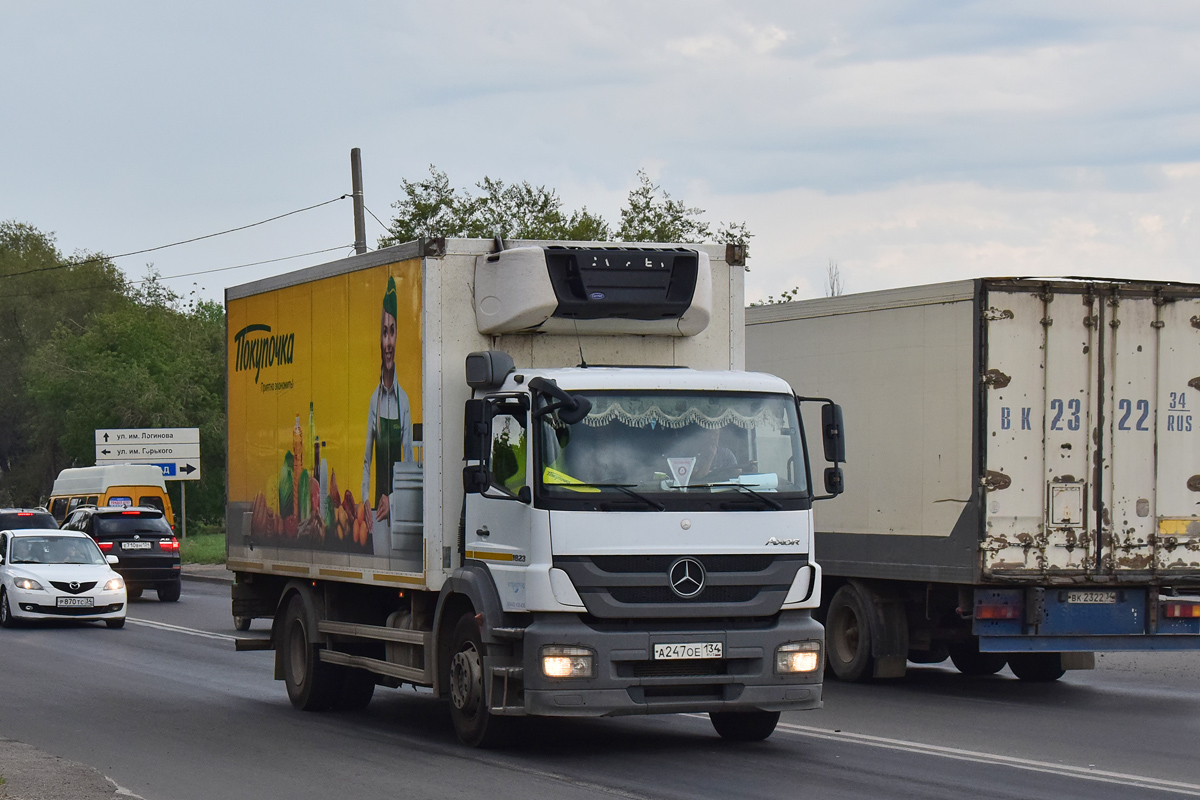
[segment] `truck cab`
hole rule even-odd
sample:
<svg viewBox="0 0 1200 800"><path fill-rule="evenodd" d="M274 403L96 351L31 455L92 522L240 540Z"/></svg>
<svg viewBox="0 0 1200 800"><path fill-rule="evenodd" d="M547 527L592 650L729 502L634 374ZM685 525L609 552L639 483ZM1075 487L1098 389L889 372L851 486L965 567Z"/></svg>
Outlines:
<svg viewBox="0 0 1200 800"><path fill-rule="evenodd" d="M479 666L492 685L519 685L520 692L493 692L492 712L551 713L588 716L679 711L711 711L717 724L773 726L780 710L820 707L823 628L810 616L820 599L820 570L812 556L812 484L797 400L784 380L761 374L672 369L598 367L516 371L501 353L473 354L473 358L501 362L502 381L475 381L477 397L467 403L464 565L457 578L494 586L499 607L519 636L507 653L484 658Z"/></svg>

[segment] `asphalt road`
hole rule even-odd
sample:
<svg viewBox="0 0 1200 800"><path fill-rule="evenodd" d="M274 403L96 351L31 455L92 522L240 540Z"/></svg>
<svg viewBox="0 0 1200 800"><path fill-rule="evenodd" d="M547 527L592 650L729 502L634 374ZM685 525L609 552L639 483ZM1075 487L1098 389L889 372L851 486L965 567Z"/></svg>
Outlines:
<svg viewBox="0 0 1200 800"><path fill-rule="evenodd" d="M411 797L418 798L728 798L1108 798L1200 796L1200 761L1194 755L1200 736L1200 677L1192 672L1193 656L1104 656L1095 672L1073 672L1055 685L1021 684L1006 672L986 679L967 679L948 667L914 667L905 681L869 686L826 683L826 709L785 715L774 737L757 745L734 745L718 739L704 716L680 716L578 721L538 720L525 727L522 743L501 751L473 751L457 744L443 704L418 691L380 689L366 712L309 715L292 710L281 683L271 680L271 653L234 653L227 586L188 582L179 604L159 604L152 593L131 605L129 625L121 631L73 623L0 631L0 735L91 766L146 800L234 797L267 799ZM265 623L257 621L251 635L266 635Z"/></svg>

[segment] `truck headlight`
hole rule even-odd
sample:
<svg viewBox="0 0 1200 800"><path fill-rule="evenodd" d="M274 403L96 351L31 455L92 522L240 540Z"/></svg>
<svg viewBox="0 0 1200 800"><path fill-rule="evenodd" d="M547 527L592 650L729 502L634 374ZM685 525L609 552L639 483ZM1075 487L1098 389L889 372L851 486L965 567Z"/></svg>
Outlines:
<svg viewBox="0 0 1200 800"><path fill-rule="evenodd" d="M820 665L821 651L821 645L819 641L789 642L778 647L776 651L775 664L777 673L782 674L809 673L817 670Z"/></svg>
<svg viewBox="0 0 1200 800"><path fill-rule="evenodd" d="M547 645L542 648L541 653L542 671L546 677L555 678L591 678L593 674L594 655L590 649L577 646Z"/></svg>

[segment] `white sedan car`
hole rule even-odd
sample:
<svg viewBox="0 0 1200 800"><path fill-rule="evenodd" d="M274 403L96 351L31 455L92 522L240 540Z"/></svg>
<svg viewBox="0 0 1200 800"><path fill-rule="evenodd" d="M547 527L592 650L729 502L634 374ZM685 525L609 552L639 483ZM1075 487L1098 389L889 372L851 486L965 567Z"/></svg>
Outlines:
<svg viewBox="0 0 1200 800"><path fill-rule="evenodd" d="M116 562L116 556L105 557L91 538L79 532L41 529L0 530L0 627L13 627L21 620L75 619L88 621L103 620L109 628L122 628L126 619L127 596L124 580L109 565Z"/></svg>

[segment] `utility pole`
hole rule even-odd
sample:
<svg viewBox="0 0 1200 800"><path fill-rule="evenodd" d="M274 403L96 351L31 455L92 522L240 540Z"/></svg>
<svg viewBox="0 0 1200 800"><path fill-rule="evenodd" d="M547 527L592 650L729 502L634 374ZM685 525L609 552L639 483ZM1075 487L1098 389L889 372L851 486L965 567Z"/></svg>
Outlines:
<svg viewBox="0 0 1200 800"><path fill-rule="evenodd" d="M354 224L355 237L354 246L357 254L367 253L361 162L361 152L359 148L352 148L351 154Z"/></svg>

